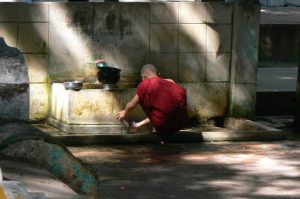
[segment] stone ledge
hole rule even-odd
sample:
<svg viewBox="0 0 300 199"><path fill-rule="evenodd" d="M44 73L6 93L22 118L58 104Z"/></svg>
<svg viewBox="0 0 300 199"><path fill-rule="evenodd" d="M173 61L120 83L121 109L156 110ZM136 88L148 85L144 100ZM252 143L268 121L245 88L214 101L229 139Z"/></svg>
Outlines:
<svg viewBox="0 0 300 199"><path fill-rule="evenodd" d="M126 130L124 126L120 124L121 125L116 124L104 125L98 124L100 125L94 124L95 125L89 124L85 125L81 124L67 124L65 123L52 118L49 118L48 122L55 127L67 133L64 134L76 135L77 134L87 135L96 134L107 134L111 135L112 134L126 134Z"/></svg>
<svg viewBox="0 0 300 199"><path fill-rule="evenodd" d="M155 133L122 134L121 133L107 134L96 133L90 134L86 133L82 134L67 134L46 124L35 126L38 128L49 134L62 143L66 145L78 145L101 144L163 144L164 142L171 143L196 143L216 141L256 141L279 140L287 139L287 133L283 131L270 127L260 123L248 120L233 118L225 118L225 128L213 126L205 126L197 128L196 127L183 130L177 133L171 135L167 135Z"/></svg>

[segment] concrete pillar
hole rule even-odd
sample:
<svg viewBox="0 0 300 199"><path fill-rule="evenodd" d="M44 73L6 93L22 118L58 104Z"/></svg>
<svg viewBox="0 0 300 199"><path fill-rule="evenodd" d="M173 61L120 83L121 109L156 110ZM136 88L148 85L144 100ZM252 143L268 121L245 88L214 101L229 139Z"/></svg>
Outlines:
<svg viewBox="0 0 300 199"><path fill-rule="evenodd" d="M298 66L298 78L297 82L296 99L296 107L294 121L294 125L295 129L299 131L300 129L300 53L299 51ZM299 50L300 48L300 41L299 43Z"/></svg>
<svg viewBox="0 0 300 199"><path fill-rule="evenodd" d="M249 4L244 1L239 0L234 2L233 27L232 46L231 69L230 73L231 75L230 85L229 110L228 115L234 117L251 118L255 113L256 91L256 81L257 71L258 51L259 31L260 19L260 7L258 2Z"/></svg>

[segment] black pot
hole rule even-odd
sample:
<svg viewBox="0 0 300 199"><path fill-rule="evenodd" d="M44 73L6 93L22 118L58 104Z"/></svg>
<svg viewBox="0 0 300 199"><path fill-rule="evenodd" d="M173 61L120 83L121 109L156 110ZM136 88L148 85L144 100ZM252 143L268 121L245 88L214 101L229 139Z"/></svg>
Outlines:
<svg viewBox="0 0 300 199"><path fill-rule="evenodd" d="M97 76L98 80L103 84L116 84L120 79L120 74L121 70L117 68L106 66L108 67L98 67L99 71L98 70Z"/></svg>

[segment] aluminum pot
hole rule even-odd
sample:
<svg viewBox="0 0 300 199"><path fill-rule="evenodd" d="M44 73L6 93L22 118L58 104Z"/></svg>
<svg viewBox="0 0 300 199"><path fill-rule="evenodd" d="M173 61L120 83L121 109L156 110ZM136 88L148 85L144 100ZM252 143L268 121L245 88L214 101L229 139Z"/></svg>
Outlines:
<svg viewBox="0 0 300 199"><path fill-rule="evenodd" d="M75 80L73 81L67 81L63 83L65 88L65 89L69 90L73 90L77 91L81 90L82 86L83 88L83 83L84 82Z"/></svg>

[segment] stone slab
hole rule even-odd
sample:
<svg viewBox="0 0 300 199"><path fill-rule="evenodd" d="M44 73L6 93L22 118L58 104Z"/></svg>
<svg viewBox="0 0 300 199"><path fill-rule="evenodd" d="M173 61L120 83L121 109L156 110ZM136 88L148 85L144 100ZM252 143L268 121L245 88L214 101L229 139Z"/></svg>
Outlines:
<svg viewBox="0 0 300 199"><path fill-rule="evenodd" d="M153 52L177 52L178 32L178 25L168 24L150 24L150 51Z"/></svg>
<svg viewBox="0 0 300 199"><path fill-rule="evenodd" d="M206 73L205 75L206 67L206 53L179 53L178 56L178 81L182 83L190 83L203 82L205 81Z"/></svg>
<svg viewBox="0 0 300 199"><path fill-rule="evenodd" d="M230 25L220 25L211 24L207 25L207 52L231 52L231 36L232 32L231 30L232 26Z"/></svg>
<svg viewBox="0 0 300 199"><path fill-rule="evenodd" d="M47 53L48 51L49 37L48 39L49 31L49 27L48 23L19 23L18 26L18 49L19 49L24 53Z"/></svg>
<svg viewBox="0 0 300 199"><path fill-rule="evenodd" d="M178 23L178 3L174 2L172 3L155 3L150 4L150 22L153 23Z"/></svg>
<svg viewBox="0 0 300 199"><path fill-rule="evenodd" d="M206 17L207 11L206 4L201 2L180 2L179 5L179 23L198 23L198 24L207 22L206 21Z"/></svg>
<svg viewBox="0 0 300 199"><path fill-rule="evenodd" d="M177 81L178 80L177 57L177 53L151 53L150 56L150 63L151 63L156 67L157 67L159 74L164 78L169 78L175 80L173 81Z"/></svg>
<svg viewBox="0 0 300 199"><path fill-rule="evenodd" d="M23 54L28 68L29 80L30 83L44 83L48 82L48 54Z"/></svg>
<svg viewBox="0 0 300 199"><path fill-rule="evenodd" d="M0 21L11 22L17 22L18 18L18 4L14 3L0 3Z"/></svg>
<svg viewBox="0 0 300 199"><path fill-rule="evenodd" d="M0 22L0 27L1 37L3 37L8 46L12 47L16 47L17 45L17 23L5 22ZM1 7L1 3L0 5Z"/></svg>
<svg viewBox="0 0 300 199"><path fill-rule="evenodd" d="M178 51L181 52L206 52L206 41L207 43L206 36L206 32L207 26L204 24L180 24L179 27L179 36Z"/></svg>
<svg viewBox="0 0 300 199"><path fill-rule="evenodd" d="M50 94L49 84L47 83L31 83L30 86L30 103L29 101L30 107L30 114L29 112L30 121L40 121L45 119L49 116L50 104L49 102Z"/></svg>
<svg viewBox="0 0 300 199"><path fill-rule="evenodd" d="M229 53L207 53L206 60L206 73L207 81L229 81L230 79L230 72L229 74L230 68L230 64L231 54Z"/></svg>
<svg viewBox="0 0 300 199"><path fill-rule="evenodd" d="M32 4L24 3L20 3L18 9L19 7L18 17L18 21L21 22L49 22L49 4L47 3L40 3Z"/></svg>

